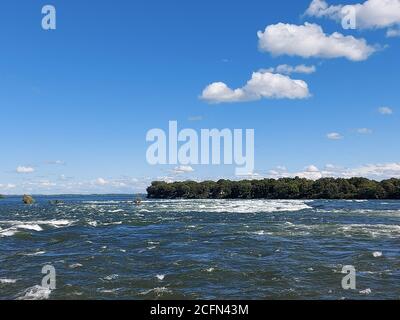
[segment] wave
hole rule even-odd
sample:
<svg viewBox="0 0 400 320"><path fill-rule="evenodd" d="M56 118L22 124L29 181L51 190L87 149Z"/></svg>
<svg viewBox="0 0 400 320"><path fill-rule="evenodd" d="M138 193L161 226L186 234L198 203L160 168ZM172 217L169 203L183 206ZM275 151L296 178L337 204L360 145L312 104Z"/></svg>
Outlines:
<svg viewBox="0 0 400 320"><path fill-rule="evenodd" d="M0 284L15 284L17 281L17 279L10 279L2 278L4 279L0 279Z"/></svg>
<svg viewBox="0 0 400 320"><path fill-rule="evenodd" d="M21 231L27 231L25 230L39 232L44 230L43 227L44 226L56 228L66 227L70 226L76 222L76 221L69 220L65 219L59 220L35 220L31 221L9 220L4 220L0 221L0 237L7 237L12 236ZM6 228L2 230L1 226Z"/></svg>
<svg viewBox="0 0 400 320"><path fill-rule="evenodd" d="M158 212L162 211L181 212L198 212L221 213L261 213L284 212L294 212L313 208L307 204L313 201L311 200L162 200L151 203L150 202L139 209L139 212Z"/></svg>
<svg viewBox="0 0 400 320"><path fill-rule="evenodd" d="M142 295L146 295L153 294L157 297L160 297L165 294L169 294L173 292L169 289L165 287L157 287L155 288L143 291L138 294Z"/></svg>
<svg viewBox="0 0 400 320"><path fill-rule="evenodd" d="M377 224L371 225L373 224L351 224L339 227L339 231L344 232L342 233L351 235L358 234L362 234L370 236L374 238L381 236L396 237L400 237L400 225L395 225Z"/></svg>
<svg viewBox="0 0 400 320"><path fill-rule="evenodd" d="M17 298L17 300L44 300L49 299L49 297L52 292L52 290L48 288L37 285L35 285L35 286L27 288L21 297Z"/></svg>
<svg viewBox="0 0 400 320"><path fill-rule="evenodd" d="M289 222L285 222L283 223L278 223L273 225L267 230L243 231L237 232L240 234L246 234L252 237L257 237L257 239L263 238L267 236L281 236L285 237L300 236L318 235L334 237L337 236L353 237L358 236L362 236L372 238L385 237L392 238L396 238L400 237L400 226L391 224L297 224ZM378 251L373 253L373 256L377 258L382 256L382 252Z"/></svg>
<svg viewBox="0 0 400 320"><path fill-rule="evenodd" d="M37 256L42 255L46 253L46 251L39 251L32 253L22 254L25 256Z"/></svg>

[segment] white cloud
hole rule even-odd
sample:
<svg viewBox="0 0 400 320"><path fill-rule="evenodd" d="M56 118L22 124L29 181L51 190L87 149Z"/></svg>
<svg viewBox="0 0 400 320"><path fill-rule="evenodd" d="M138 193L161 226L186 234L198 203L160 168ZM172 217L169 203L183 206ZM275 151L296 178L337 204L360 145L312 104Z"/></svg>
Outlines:
<svg viewBox="0 0 400 320"><path fill-rule="evenodd" d="M353 5L330 5L324 0L313 0L306 12L306 15L318 17L324 17L339 21L345 16L348 9L350 7L354 8L356 16L356 22L357 28L367 29L380 28L385 28L400 24L400 0L368 0L362 3L358 3Z"/></svg>
<svg viewBox="0 0 400 320"><path fill-rule="evenodd" d="M101 178L97 178L95 182L95 184L102 186L109 184L107 183L109 182L104 179L100 177Z"/></svg>
<svg viewBox="0 0 400 320"><path fill-rule="evenodd" d="M333 140L340 140L344 138L341 134L334 132L330 133L328 133L327 136L328 139Z"/></svg>
<svg viewBox="0 0 400 320"><path fill-rule="evenodd" d="M259 100L263 98L276 99L281 99L285 98L292 99L299 99L308 98L310 95L307 83L302 80L294 80L287 76L279 74L275 74L267 71L262 72L254 72L251 78L244 87L236 89L231 89L224 83L220 82L216 82L209 85L204 89L201 98L211 103L235 102Z"/></svg>
<svg viewBox="0 0 400 320"><path fill-rule="evenodd" d="M0 184L0 189L7 190L16 188L16 186L17 185L13 184L7 183L9 184Z"/></svg>
<svg viewBox="0 0 400 320"><path fill-rule="evenodd" d="M292 66L285 64L281 65L280 65L275 68L270 68L266 70L268 72L284 74L289 75L293 73L297 73L310 74L316 72L316 67L313 65L309 66L303 65L305 64L294 66Z"/></svg>
<svg viewBox="0 0 400 320"><path fill-rule="evenodd" d="M341 11L343 6L342 5L338 5L330 6L328 4L325 0L314 0L310 3L309 7L305 13L305 15L319 17L319 18L324 17L329 17L333 18L337 20L341 19Z"/></svg>
<svg viewBox="0 0 400 320"><path fill-rule="evenodd" d="M387 107L381 107L378 109L379 113L381 113L383 115L391 115L393 114L393 110L391 108Z"/></svg>
<svg viewBox="0 0 400 320"><path fill-rule="evenodd" d="M385 163L381 164L368 164L353 168L346 168L330 164L325 166L323 170L318 169L316 166L312 165L299 172L290 172L286 170L273 170L269 171L269 175L267 177L271 178L294 177L298 176L299 177L314 180L326 177L342 178L361 177L378 180L382 180L392 178L400 178L400 163Z"/></svg>
<svg viewBox="0 0 400 320"><path fill-rule="evenodd" d="M400 163L387 163L385 164L370 164L362 166L357 168L351 169L347 169L342 172L342 175L349 177L359 176L379 179L394 178L400 178Z"/></svg>
<svg viewBox="0 0 400 320"><path fill-rule="evenodd" d="M181 165L182 166L175 167L173 171L174 173L178 174L189 173L194 172L194 170L191 166L187 166Z"/></svg>
<svg viewBox="0 0 400 320"><path fill-rule="evenodd" d="M7 194L23 194L27 193L32 194L82 194L105 193L122 193L132 194L136 192L143 193L153 180L158 180L153 177L146 177L138 178L128 177L112 178L106 179L102 178L86 180L77 180L72 177L65 177L68 179L62 180L52 181L48 179L25 179L20 183L17 186L12 184L4 185L6 184L0 185L0 193Z"/></svg>
<svg viewBox="0 0 400 320"><path fill-rule="evenodd" d="M357 129L357 132L360 134L371 134L372 132L372 130L368 128L361 128Z"/></svg>
<svg viewBox="0 0 400 320"><path fill-rule="evenodd" d="M43 187L52 187L56 186L56 183L51 182L48 180L43 180L39 182L40 186Z"/></svg>
<svg viewBox="0 0 400 320"><path fill-rule="evenodd" d="M297 172L292 173L288 172L286 168L281 166L273 170L270 170L269 173L268 177L271 178L277 179L285 177L297 177L315 180L322 178L322 175L319 169L314 165L309 165L311 166L305 167L303 171Z"/></svg>
<svg viewBox="0 0 400 320"><path fill-rule="evenodd" d="M316 166L313 165L307 166L303 172L298 172L297 175L298 176L301 178L305 178L309 179L314 180L322 178L322 175L320 171Z"/></svg>
<svg viewBox="0 0 400 320"><path fill-rule="evenodd" d="M360 61L365 60L377 50L373 47L368 45L365 39L358 39L352 36L344 36L343 34L336 32L330 35L325 34L323 30L319 25L306 22L304 25L297 25L280 23L267 26L264 32L260 31L258 33L260 50L270 53L275 56L283 55L298 56L305 58L315 57L320 58L338 58L342 57L354 61Z"/></svg>
<svg viewBox="0 0 400 320"><path fill-rule="evenodd" d="M400 37L400 28L390 28L392 29L388 29L386 33L386 37L390 38L395 37Z"/></svg>
<svg viewBox="0 0 400 320"><path fill-rule="evenodd" d="M19 173L25 174L32 173L36 170L32 167L23 166L19 166L16 168L16 172Z"/></svg>

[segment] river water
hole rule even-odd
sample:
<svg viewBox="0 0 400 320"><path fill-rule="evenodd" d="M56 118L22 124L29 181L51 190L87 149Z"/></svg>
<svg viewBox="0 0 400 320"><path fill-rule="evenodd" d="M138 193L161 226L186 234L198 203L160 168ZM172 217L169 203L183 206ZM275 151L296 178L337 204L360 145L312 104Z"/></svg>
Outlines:
<svg viewBox="0 0 400 320"><path fill-rule="evenodd" d="M21 203L21 197L11 197L0 200L0 299L400 299L400 201L250 200L144 200L141 206L135 206L133 196L114 195L110 196L38 196L34 205L26 206ZM346 264L356 268L356 290L344 290L341 285L344 275L341 270ZM52 265L56 273L56 290L42 286L42 266ZM56 205L48 202L55 199L64 201Z"/></svg>

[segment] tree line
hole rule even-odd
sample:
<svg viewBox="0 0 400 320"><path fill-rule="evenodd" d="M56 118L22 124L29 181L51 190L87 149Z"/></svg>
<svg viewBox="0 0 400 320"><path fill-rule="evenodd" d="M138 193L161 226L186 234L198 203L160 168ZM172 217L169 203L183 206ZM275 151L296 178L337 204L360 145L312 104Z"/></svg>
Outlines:
<svg viewBox="0 0 400 320"><path fill-rule="evenodd" d="M176 199L180 198L185 199L400 199L400 179L393 178L379 182L365 178L322 178L318 180L310 180L303 178L290 178L234 181L226 180L197 182L193 181L176 182L170 183L159 181L155 181L147 188L148 198L157 199Z"/></svg>

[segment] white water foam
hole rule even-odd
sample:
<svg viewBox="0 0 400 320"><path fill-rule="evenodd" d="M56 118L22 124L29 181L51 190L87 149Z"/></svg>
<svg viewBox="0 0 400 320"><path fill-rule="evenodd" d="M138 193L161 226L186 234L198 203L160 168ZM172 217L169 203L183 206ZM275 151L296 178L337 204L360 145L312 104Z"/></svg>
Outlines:
<svg viewBox="0 0 400 320"><path fill-rule="evenodd" d="M83 265L79 263L77 263L69 265L70 266L68 267L73 269L82 267Z"/></svg>
<svg viewBox="0 0 400 320"><path fill-rule="evenodd" d="M367 288L367 289L359 291L360 294L367 295L371 294L372 290L369 288Z"/></svg>
<svg viewBox="0 0 400 320"><path fill-rule="evenodd" d="M342 226L338 228L339 231L349 235L356 234L364 234L370 236L374 238L382 236L393 237L400 237L400 225L372 224L350 224L348 225Z"/></svg>
<svg viewBox="0 0 400 320"><path fill-rule="evenodd" d="M33 231L38 232L43 231L43 226L47 226L55 228L67 227L72 225L75 221L64 219L59 220L36 220L30 221L8 220L4 220L0 221L0 225L8 227L5 229L0 229L0 237L4 237L11 236L15 235L17 232L25 230Z"/></svg>
<svg viewBox="0 0 400 320"><path fill-rule="evenodd" d="M157 287L152 289L144 291L143 291L138 294L142 295L146 295L150 293L155 293L158 297L164 294L165 293L172 293L172 291L165 287Z"/></svg>
<svg viewBox="0 0 400 320"><path fill-rule="evenodd" d="M17 282L17 280L15 279L8 279L2 278L4 279L0 279L0 284L13 284Z"/></svg>
<svg viewBox="0 0 400 320"><path fill-rule="evenodd" d="M373 257L378 258L378 257L382 257L383 255L383 253L378 251L374 252L373 253Z"/></svg>
<svg viewBox="0 0 400 320"><path fill-rule="evenodd" d="M193 212L230 213L262 213L285 212L293 212L313 208L307 204L314 201L310 200L216 200L163 200L155 202L151 204L145 205L138 210L141 212L159 212L160 210L175 212Z"/></svg>
<svg viewBox="0 0 400 320"><path fill-rule="evenodd" d="M18 300L44 300L48 299L52 291L51 289L37 285L26 289L23 296L22 296L16 299Z"/></svg>
<svg viewBox="0 0 400 320"><path fill-rule="evenodd" d="M116 279L120 276L117 274L112 274L110 275L105 277L101 280L111 281Z"/></svg>
<svg viewBox="0 0 400 320"><path fill-rule="evenodd" d="M46 253L46 251L39 251L32 253L22 254L25 256L35 256L42 255Z"/></svg>

